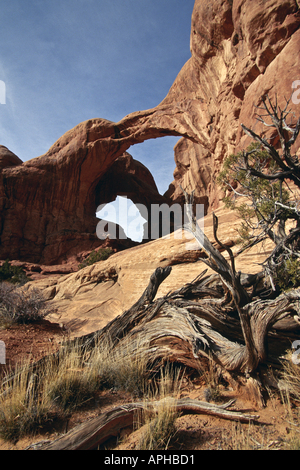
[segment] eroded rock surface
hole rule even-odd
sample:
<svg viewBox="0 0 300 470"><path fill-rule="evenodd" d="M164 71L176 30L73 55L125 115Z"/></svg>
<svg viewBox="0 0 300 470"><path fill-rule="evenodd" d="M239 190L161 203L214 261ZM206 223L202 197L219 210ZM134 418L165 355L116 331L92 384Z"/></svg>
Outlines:
<svg viewBox="0 0 300 470"><path fill-rule="evenodd" d="M169 188L168 195L177 200L181 198L180 184L188 191L195 190L195 195L201 198L206 197L210 207L218 207L222 195L215 181L225 157L249 145L251 140L243 134L241 123L252 128L258 133L265 132L265 128L256 121L257 106L262 105L261 97L268 94L274 102L277 95L279 107L285 107L285 99L291 98L293 81L300 80L300 20L299 3L294 0L267 0L263 2L259 0L236 0L230 1L214 0L207 2L196 0L192 19L191 46L192 57L179 74L162 105L170 105L175 102L185 103L190 109L190 121L198 132L196 139L181 139L175 148L175 159L177 167L174 174L175 179ZM290 106L298 118L300 113L300 105L291 101ZM294 151L299 152L299 141Z"/></svg>
<svg viewBox="0 0 300 470"><path fill-rule="evenodd" d="M41 289L46 297L57 312L50 317L51 321L62 323L73 337L94 331L103 327L110 321L132 306L140 297L149 282L150 277L157 267L172 266L172 271L169 277L160 286L157 296L162 296L194 280L200 273L206 269L206 265L200 260L203 256L196 241L185 237L182 233L177 231L169 237L163 238L116 253L107 260L86 268L76 273L63 276L49 276L42 280L35 281L33 285ZM237 232L240 222L235 213L223 208L216 210L220 225L219 236L221 242L233 247L234 252L238 251L239 246L233 246L238 236ZM260 265L272 248L272 242L264 242L263 246L254 247L237 258L236 263L237 269L245 273L256 273L260 271ZM207 215L204 220L204 232L213 241L212 215ZM227 251L222 254L228 259Z"/></svg>
<svg viewBox="0 0 300 470"><path fill-rule="evenodd" d="M256 132L261 132L262 128L255 120L255 105L261 104L261 96L267 93L273 100L278 94L278 103L282 106L291 95L293 82L300 79L300 23L299 2L295 0L235 0L231 1L219 0L206 1L196 0L192 19L191 46L192 57L180 72L165 100L155 108L130 114L117 124L103 119L91 119L80 124L60 138L46 154L22 164L10 155L8 162L0 166L0 209L1 213L0 230L0 258L18 259L47 264L53 264L65 261L76 252L91 249L100 242L95 237L96 220L95 214L97 195L101 193L99 183L111 169L114 161L135 144L150 139L170 135L183 136L175 148L176 169L175 178L166 195L174 201L182 201L180 185L188 191L195 190L196 201L205 204L207 210L218 207L222 195L216 184L216 177L220 170L224 157L249 143L241 131L240 123L255 128ZM299 116L299 104L291 102L291 107Z"/></svg>
<svg viewBox="0 0 300 470"><path fill-rule="evenodd" d="M1 211L0 234L1 239L0 250L0 259L21 260L44 265L56 265L79 261L82 252L90 251L100 246L110 246L117 250L127 248L135 244L127 239L117 240L99 240L96 234L96 228L99 221L96 217L96 210L100 204L114 201L118 195L124 195L150 208L151 201L161 205L169 200L159 194L152 176L148 169L125 152L108 166L105 160L105 154L101 160L102 151L96 149L98 142L93 142L86 150L84 141L89 133L91 122L87 122L80 125L68 135L63 136L49 151L46 155L24 163L8 150L3 150L4 156L0 156L0 197ZM101 125L97 120L97 125Z"/></svg>

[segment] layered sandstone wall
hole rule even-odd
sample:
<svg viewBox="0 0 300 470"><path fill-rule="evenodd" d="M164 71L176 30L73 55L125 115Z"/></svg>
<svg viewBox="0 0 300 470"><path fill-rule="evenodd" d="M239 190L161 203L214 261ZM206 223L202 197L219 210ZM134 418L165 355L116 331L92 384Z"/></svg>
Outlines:
<svg viewBox="0 0 300 470"><path fill-rule="evenodd" d="M293 0L196 0L192 19L191 46L192 57L180 72L165 100L155 108L130 114L117 124L103 119L92 119L80 124L60 138L46 154L22 164L14 154L0 156L0 259L18 259L46 264L53 264L66 260L71 253L94 248L99 243L95 234L97 220L95 216L96 207L100 203L101 185L115 161L133 145L149 139L170 135L183 136L175 148L176 171L175 179L165 196L169 201L182 201L181 186L188 191L195 190L196 201L204 203L207 209L218 207L221 195L216 183L216 177L226 156L248 143L241 131L240 123L256 128L257 133L262 131L255 119L255 106L260 104L262 95L269 93L271 99L278 95L279 105L283 106L285 97L290 97L294 80L300 80L300 22L299 1ZM292 108L299 116L300 104L291 103ZM152 197L156 190L152 185Z"/></svg>
<svg viewBox="0 0 300 470"><path fill-rule="evenodd" d="M230 1L214 0L207 2L196 0L192 19L191 46L192 57L180 73L163 104L188 101L195 114L191 113L190 119L201 132L196 142L184 139L178 142L175 152L176 169L174 175L175 179L169 188L168 195L175 199L181 198L180 184L189 191L194 189L197 197L208 196L210 207L218 207L221 195L215 182L224 158L239 149L247 147L250 141L242 132L241 123L260 133L266 131L256 120L256 106L261 105L261 97L268 93L271 99L278 97L278 105L285 107L285 98L290 98L293 91L292 86L293 82L300 79L300 18L299 3L294 0L236 0ZM300 105L291 101L290 106L299 118L300 112ZM298 142L295 152L300 150Z"/></svg>

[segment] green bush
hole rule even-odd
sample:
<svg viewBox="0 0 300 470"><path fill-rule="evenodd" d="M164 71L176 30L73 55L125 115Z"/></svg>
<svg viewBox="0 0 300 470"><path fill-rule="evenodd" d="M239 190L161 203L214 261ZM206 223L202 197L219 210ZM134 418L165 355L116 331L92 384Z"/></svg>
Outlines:
<svg viewBox="0 0 300 470"><path fill-rule="evenodd" d="M299 259L288 259L281 264L277 268L275 279L276 284L278 285L281 290L285 291L290 289L300 287L300 263Z"/></svg>
<svg viewBox="0 0 300 470"><path fill-rule="evenodd" d="M262 265L265 271L266 278L270 278L273 290L277 287L282 291L300 286L299 259L299 236L296 229L294 238L291 236L292 232L288 224L293 224L297 230L299 223L298 201L290 190L283 177L279 178L282 173L280 165L270 156L269 152L262 150L261 145L253 143L244 151L230 156L224 160L223 169L218 176L217 180L223 190L229 190L229 194L223 199L226 207L236 211L242 220L238 233L239 237L236 242L242 244L241 252L245 249L269 238L277 246Z"/></svg>
<svg viewBox="0 0 300 470"><path fill-rule="evenodd" d="M279 210L276 204L279 202L284 205L289 205L290 193L282 187L279 181L265 179L258 176L252 176L244 167L244 156L245 152L240 152L235 155L231 155L224 159L223 168L218 177L217 182L223 190L231 188L231 194L222 199L226 207L236 211L240 216L242 221L239 233L240 238L239 242L247 245L254 237L256 232L261 232L264 227L270 231L274 228L275 222L280 220L285 221L294 216L292 211L287 208ZM262 174L262 171L267 169L270 175L280 172L279 166L272 160L267 152L262 150L257 144L253 143L247 148L248 160L248 165L258 174ZM240 197L233 197L234 193L234 188L238 188L235 194ZM240 203L242 195L244 202Z"/></svg>
<svg viewBox="0 0 300 470"><path fill-rule="evenodd" d="M90 254L83 262L78 265L79 269L82 269L88 266L90 266L100 261L103 261L109 258L113 253L113 252L112 248L103 248L97 251L93 250Z"/></svg>
<svg viewBox="0 0 300 470"><path fill-rule="evenodd" d="M10 264L9 260L6 260L2 266L0 268L0 282L6 281L15 284L24 284L29 281L24 271L21 267L13 266Z"/></svg>

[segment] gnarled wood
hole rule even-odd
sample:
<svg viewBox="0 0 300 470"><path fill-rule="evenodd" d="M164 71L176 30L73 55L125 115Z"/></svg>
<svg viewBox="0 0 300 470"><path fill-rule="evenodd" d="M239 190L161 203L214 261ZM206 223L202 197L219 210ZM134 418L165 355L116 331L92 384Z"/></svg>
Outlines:
<svg viewBox="0 0 300 470"><path fill-rule="evenodd" d="M255 371L261 361L266 360L266 348L267 334L272 325L280 318L285 318L288 314L282 298L277 306L277 299L269 314L270 303L266 309L260 307L259 302L253 305L252 300L241 281L241 272L236 273L234 256L231 249L222 244L217 236L218 222L218 218L214 215L213 219L214 227L214 235L217 242L219 244L228 251L230 258L231 266L227 261L215 248L198 225L197 221L192 211L193 203L193 193L191 197L183 190L186 201L187 212L189 223L185 225L185 229L191 233L209 258L202 261L219 274L224 284L229 290L233 300L239 319L245 346L242 353L242 348L229 348L232 350L230 355L236 359L232 362L238 365L239 369L249 373ZM257 309L261 311L256 316L254 312ZM295 292L295 296L299 299L299 292ZM298 311L295 303L293 309ZM280 313L282 308L284 309L284 314ZM231 368L226 360L227 368Z"/></svg>
<svg viewBox="0 0 300 470"><path fill-rule="evenodd" d="M139 301L130 309L115 319L102 329L92 334L86 335L76 340L84 352L92 351L100 343L109 338L113 349L125 347L135 353L143 355L151 370L152 364L161 364L167 361L178 363L190 368L198 369L200 357L212 357L224 370L240 372L249 371L249 355L240 321L239 313L228 299L224 285L216 275L208 276L200 276L194 281L162 298L154 300L159 284L171 273L171 268L158 268L152 275L148 286ZM259 363L279 363L279 358L295 339L299 339L300 325L295 319L299 317L300 288L270 300L255 299L242 309L248 317L255 349L257 353L256 368ZM31 366L32 373L39 374L48 358L44 358ZM64 348L72 347L74 341L64 344ZM54 355L59 361L59 354Z"/></svg>
<svg viewBox="0 0 300 470"><path fill-rule="evenodd" d="M97 417L81 424L54 441L45 443L40 446L37 444L29 447L34 450L91 450L96 448L110 438L118 435L122 429L133 425L135 413L140 410L151 410L155 413L162 402L139 403L127 404L104 413ZM247 423L259 420L259 415L249 415L234 411L227 410L234 402L234 400L222 405L216 405L195 400L187 399L180 399L174 402L174 411L179 413L188 414L206 414L216 416L220 418Z"/></svg>

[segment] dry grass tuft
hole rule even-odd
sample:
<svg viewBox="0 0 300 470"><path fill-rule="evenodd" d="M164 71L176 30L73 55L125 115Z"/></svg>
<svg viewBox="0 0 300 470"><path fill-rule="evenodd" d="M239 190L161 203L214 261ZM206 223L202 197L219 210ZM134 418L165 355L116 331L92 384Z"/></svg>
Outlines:
<svg viewBox="0 0 300 470"><path fill-rule="evenodd" d="M5 440L16 442L25 435L33 433L39 428L55 418L58 415L53 403L47 394L40 390L36 390L37 375L30 373L29 364L22 364L16 365L13 382L4 383L0 390L0 436Z"/></svg>
<svg viewBox="0 0 300 470"><path fill-rule="evenodd" d="M112 387L119 390L129 391L136 396L144 392L147 379L146 363L141 350L132 351L127 344L113 352L110 342L108 341L97 345L91 353L82 352L79 342L75 342L71 347L67 345L60 350L57 355L49 355L38 375L32 373L29 364L21 364L15 369L13 381L7 380L13 372L8 373L4 379L0 391L0 435L3 439L15 442L22 436L36 432L37 428L42 427L52 419L65 417L93 399L99 390Z"/></svg>
<svg viewBox="0 0 300 470"><path fill-rule="evenodd" d="M300 450L300 412L298 406L295 413L293 411L295 402L299 407L300 399L300 365L296 364L293 362L291 353L287 353L286 359L283 363L283 370L281 386L281 390L283 402L286 404L287 414L287 423L290 434L290 438L288 442L288 448L291 450Z"/></svg>
<svg viewBox="0 0 300 470"><path fill-rule="evenodd" d="M176 427L175 422L179 415L176 410L176 405L181 384L179 377L181 371L175 371L170 366L161 371L161 377L156 386L148 391L148 400L145 406L146 410L143 417L144 427L144 431L137 446L137 450L167 450L171 441L174 437L176 433Z"/></svg>
<svg viewBox="0 0 300 470"><path fill-rule="evenodd" d="M93 398L95 393L99 388L100 377L98 371L98 363L86 363L86 358L81 353L78 343L75 343L71 349L67 348L63 348L59 351L58 358L51 357L47 362L43 387L44 392L50 399L54 403L65 412L70 412L76 410L89 400Z"/></svg>

